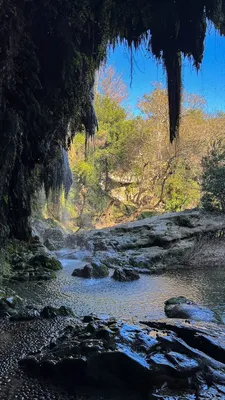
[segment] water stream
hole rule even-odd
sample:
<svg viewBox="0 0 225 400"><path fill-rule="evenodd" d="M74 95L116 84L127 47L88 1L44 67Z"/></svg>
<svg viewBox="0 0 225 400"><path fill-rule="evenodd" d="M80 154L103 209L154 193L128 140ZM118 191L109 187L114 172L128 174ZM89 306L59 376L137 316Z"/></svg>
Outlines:
<svg viewBox="0 0 225 400"><path fill-rule="evenodd" d="M199 304L207 306L218 312L225 321L225 290L224 286L225 278L225 271L223 268L189 269L167 272L162 275L142 275L138 281L130 282L119 282L115 281L111 278L112 270L109 277L101 279L85 279L72 276L73 269L84 266L83 261L68 259L64 250L61 254L61 260L63 266L63 270L58 272L55 280L49 282L33 283L21 283L13 286L28 303L43 305L50 304L55 306L66 305L72 308L72 309L77 316L86 315L92 313L102 316L111 315L117 318L139 320L144 318L157 319L165 317L164 312L164 303L169 297L183 295L193 300ZM69 248L66 252L70 253Z"/></svg>

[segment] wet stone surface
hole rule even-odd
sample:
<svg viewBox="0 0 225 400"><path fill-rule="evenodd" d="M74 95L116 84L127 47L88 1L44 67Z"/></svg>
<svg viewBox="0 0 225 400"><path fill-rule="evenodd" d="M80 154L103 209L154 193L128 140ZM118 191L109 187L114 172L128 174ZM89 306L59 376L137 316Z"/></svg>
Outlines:
<svg viewBox="0 0 225 400"><path fill-rule="evenodd" d="M141 400L140 394L113 389L106 389L92 388L76 386L67 388L46 378L39 377L28 375L22 368L18 367L18 360L22 358L30 352L34 353L40 350L44 346L48 346L51 341L54 342L58 336L61 336L65 327L69 325L72 326L77 326L77 321L73 319L63 318L56 318L52 320L38 320L30 322L11 322L5 318L0 320L0 399L3 400L79 400L85 400L89 399L94 400L112 400L116 399L121 400Z"/></svg>
<svg viewBox="0 0 225 400"><path fill-rule="evenodd" d="M183 296L171 298L165 302L165 313L168 318L175 318L188 319L196 321L202 321L216 323L222 323L221 317L215 312L206 307L197 304L191 300L188 299Z"/></svg>
<svg viewBox="0 0 225 400"><path fill-rule="evenodd" d="M215 394L215 398L224 399L225 387L225 331L223 326L217 326L213 324L194 324L177 321L167 322L167 320L158 322L145 321L143 325L133 325L117 322L113 319L101 320L92 316L86 316L83 323L77 322L69 325L55 338L48 345L41 348L39 352L22 357L19 362L20 368L33 377L49 379L53 382L60 382L62 386L68 389L77 385L109 387L124 391L129 390L142 394L142 399L156 398L167 399L204 399L205 393L210 392Z"/></svg>
<svg viewBox="0 0 225 400"><path fill-rule="evenodd" d="M112 276L113 279L117 281L124 282L129 282L134 281L139 279L140 277L137 272L132 270L133 269L123 268L116 268Z"/></svg>

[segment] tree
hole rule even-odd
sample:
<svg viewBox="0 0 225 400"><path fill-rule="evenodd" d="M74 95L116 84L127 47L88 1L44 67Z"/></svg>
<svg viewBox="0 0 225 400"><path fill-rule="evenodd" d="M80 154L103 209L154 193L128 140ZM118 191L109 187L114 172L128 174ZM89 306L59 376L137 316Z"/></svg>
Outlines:
<svg viewBox="0 0 225 400"><path fill-rule="evenodd" d="M124 103L125 100L127 100L128 96L127 88L125 84L121 73L120 76L116 71L113 66L108 66L107 68L101 67L98 73L97 74L97 80L96 78L97 85L96 85L98 93L120 105Z"/></svg>
<svg viewBox="0 0 225 400"><path fill-rule="evenodd" d="M120 85L118 85L119 97L116 96L116 87L104 95L99 88L96 92L95 103L96 113L98 117L99 128L94 139L89 142L88 157L84 156L85 139L83 133L76 134L70 152L70 164L73 172L74 182L68 201L61 202L62 207L61 216L74 228L79 228L96 226L105 226L135 218L142 213L151 212L175 211L198 206L200 199L200 185L202 169L201 159L206 155L208 146L213 137L219 137L224 134L225 118L223 114L209 116L204 112L205 102L201 97L188 93L183 95L181 115L180 136L171 146L168 136L169 126L168 99L166 90L157 84L152 92L143 96L139 103L141 115L137 117L131 116L126 107L121 104ZM101 84L107 88L112 76L110 68L108 77L102 78ZM116 82L117 77L113 71Z"/></svg>
<svg viewBox="0 0 225 400"><path fill-rule="evenodd" d="M204 208L208 210L215 210L225 212L225 144L223 140L214 141L209 149L208 153L202 160L203 175L202 176L202 203Z"/></svg>

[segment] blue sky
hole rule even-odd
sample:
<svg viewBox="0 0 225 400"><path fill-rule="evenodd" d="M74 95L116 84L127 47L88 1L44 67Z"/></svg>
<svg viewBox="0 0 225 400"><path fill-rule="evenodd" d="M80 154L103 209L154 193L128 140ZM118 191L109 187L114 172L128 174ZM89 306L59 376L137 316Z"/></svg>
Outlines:
<svg viewBox="0 0 225 400"><path fill-rule="evenodd" d="M208 33L205 44L205 54L201 69L198 74L189 61L185 60L183 68L183 86L186 91L198 94L204 97L207 102L206 111L212 113L216 112L220 110L225 112L225 37L221 37L211 28ZM130 68L130 54L126 46L120 45L114 51L110 50L107 65L113 65L118 73L123 74L123 78L128 87L129 95L129 102L132 109L135 113L136 104L139 98L145 93L150 93L153 88L152 83L159 82L166 84L166 78L161 65L157 65L156 61L143 47L133 54L134 58L133 75L132 85L130 88L131 75Z"/></svg>

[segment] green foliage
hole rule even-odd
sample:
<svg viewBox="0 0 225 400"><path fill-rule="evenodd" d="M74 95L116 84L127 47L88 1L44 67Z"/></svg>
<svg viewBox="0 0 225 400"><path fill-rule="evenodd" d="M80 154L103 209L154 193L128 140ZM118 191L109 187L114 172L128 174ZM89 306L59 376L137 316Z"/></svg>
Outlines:
<svg viewBox="0 0 225 400"><path fill-rule="evenodd" d="M224 141L219 140L214 142L209 150L208 154L203 158L202 163L203 170L202 183L202 190L203 194L202 197L202 204L205 209L212 211L220 211L225 212L225 145Z"/></svg>
<svg viewBox="0 0 225 400"><path fill-rule="evenodd" d="M169 177L166 183L165 192L164 205L165 203L165 211L180 211L186 208L193 208L198 204L199 200L199 185L197 180L195 176L193 176L193 171L190 171L190 168L187 169L182 161L177 167L175 172Z"/></svg>
<svg viewBox="0 0 225 400"><path fill-rule="evenodd" d="M88 142L88 150L85 155L86 139L82 132L75 135L69 154L70 164L74 182L68 198L61 197L59 210L55 203L51 208L61 221L71 229L90 228L108 226L125 221L146 217L167 211L178 211L188 208L193 208L199 205L200 195L201 158L206 154L208 145L215 135L219 136L223 134L224 116L220 114L212 117L205 114L203 110L204 100L197 95L189 94L184 94L181 114L180 139L172 145L168 142L168 135L169 117L167 91L162 87L157 85L153 92L144 96L139 103L139 107L142 114L137 117L132 116L123 104L124 93L120 89L123 85L110 85L111 76L117 83L117 78L111 69L111 73L103 85L108 94L97 92L95 100L95 107L98 118L99 129L94 138ZM119 93L114 89L118 88Z"/></svg>
<svg viewBox="0 0 225 400"><path fill-rule="evenodd" d="M73 215L73 227L91 226L92 222L96 221L106 208L111 196L110 192L111 188L111 181L108 174L116 171L124 161L122 147L123 143L121 136L125 135L129 130L130 124L126 119L126 111L113 100L99 94L96 97L96 111L98 118L99 129L95 136L94 143L89 143L88 157L85 158L84 152L85 142L84 136L81 132L75 136L70 153L70 162L74 180L73 186L67 202L65 203L64 208L71 218L71 211Z"/></svg>

